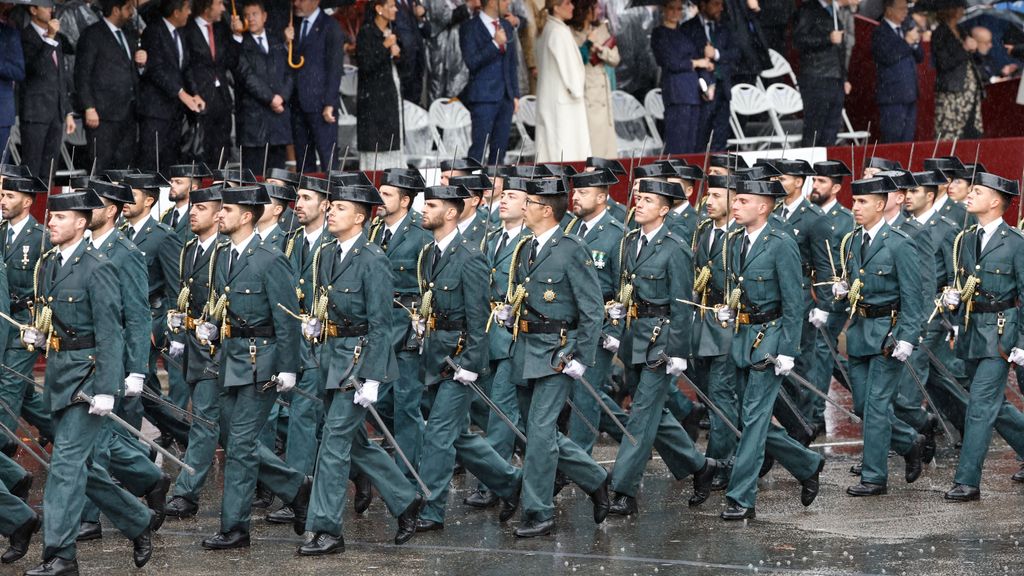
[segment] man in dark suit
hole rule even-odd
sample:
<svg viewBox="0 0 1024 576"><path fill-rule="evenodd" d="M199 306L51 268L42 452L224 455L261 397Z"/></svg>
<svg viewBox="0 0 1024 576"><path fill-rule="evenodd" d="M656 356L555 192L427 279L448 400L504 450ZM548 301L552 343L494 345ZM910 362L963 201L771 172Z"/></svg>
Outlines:
<svg viewBox="0 0 1024 576"><path fill-rule="evenodd" d="M426 55L424 40L430 36L430 26L426 19L426 10L419 0L396 0L397 14L393 26L402 50L402 57L396 61L401 86L402 98L418 104L422 101L423 78L426 61Z"/></svg>
<svg viewBox="0 0 1024 576"><path fill-rule="evenodd" d="M133 163L136 146L136 111L140 70L145 67L147 60L146 52L138 48L139 38L126 24L134 18L136 4L131 0L100 0L100 6L104 19L84 29L76 48L76 61L74 71L75 87L80 107L83 111L89 150L95 155L94 162L98 173L110 168L125 168Z"/></svg>
<svg viewBox="0 0 1024 576"><path fill-rule="evenodd" d="M158 162L164 166L177 165L179 156L180 126L186 108L194 113L198 113L205 109L205 100L185 89L184 71L188 63L188 54L180 28L188 22L192 6L185 0L160 0L159 17L144 31L142 38L142 48L147 52L147 63L140 87L139 163L142 168L151 170L158 169Z"/></svg>
<svg viewBox="0 0 1024 576"><path fill-rule="evenodd" d="M729 118L733 69L740 55L733 45L728 26L722 25L721 19L725 0L698 0L699 14L682 24L679 29L690 38L695 47L703 47L703 56L716 65L714 71L708 74L713 80L706 80L713 85L703 94L700 109L700 121L696 142L699 148L704 147L714 129L713 150L724 150L730 133Z"/></svg>
<svg viewBox="0 0 1024 576"><path fill-rule="evenodd" d="M188 53L187 64L184 70L186 84L191 92L202 98L206 105L199 115L198 121L202 131L202 157L194 159L212 165L219 161L222 149L231 146L230 140L233 105L230 89L230 70L234 69L237 56L237 48L231 38L231 29L222 19L225 9L224 0L193 0L194 14L191 21L180 31Z"/></svg>
<svg viewBox="0 0 1024 576"><path fill-rule="evenodd" d="M472 144L469 151L469 157L483 161L483 153L487 153L487 166L499 163L507 150L512 116L518 104L519 91L517 71L517 54L514 28L501 14L508 9L508 0L483 0L482 8L475 17L464 23L460 28L459 35L460 47L470 74L469 82L463 94L463 99L470 110L472 122ZM489 150L485 151L484 146L489 139Z"/></svg>
<svg viewBox="0 0 1024 576"><path fill-rule="evenodd" d="M60 33L60 22L53 17L53 0L41 0L27 8L31 19L21 33L22 49L25 62L25 78L19 86L19 121L21 132L21 145L22 161L32 172L45 178L59 153L63 134L73 132L75 128L69 98L69 85L64 59L65 47L69 47L67 40Z"/></svg>
<svg viewBox="0 0 1024 576"><path fill-rule="evenodd" d="M845 96L844 83L846 76L842 23L836 18L834 11L838 8L837 0L828 0L823 3L818 1L804 2L799 8L793 36L795 45L800 54L800 68L799 83L804 103L803 146L833 146L840 127Z"/></svg>
<svg viewBox="0 0 1024 576"><path fill-rule="evenodd" d="M293 22L285 31L286 40L293 43L293 61L304 60L304 65L297 70L294 87L292 123L296 157L307 159L297 172L315 171L317 164L313 157L318 155L320 170L326 171L329 164L329 158L337 140L336 110L339 100L339 89L343 68L343 53L344 35L338 23L319 8L320 0L293 0L295 17L301 22ZM297 23L300 30L294 30Z"/></svg>
<svg viewBox="0 0 1024 576"><path fill-rule="evenodd" d="M237 130L238 144L243 147L243 167L257 174L267 175L269 169L284 168L286 159L286 146L292 142L291 117L288 103L292 96L293 84L293 74L287 63L287 49L280 36L272 34L265 28L267 13L263 0L247 0L242 12L248 27L248 33L242 35L235 74L238 101Z"/></svg>
<svg viewBox="0 0 1024 576"><path fill-rule="evenodd" d="M6 14L11 5L6 4L0 4L0 162L6 162L8 151L8 141L11 128L15 120L14 91L15 83L24 79L25 69L23 54L19 35L16 29L7 22Z"/></svg>
<svg viewBox="0 0 1024 576"><path fill-rule="evenodd" d="M908 0L886 0L884 17L872 33L872 52L876 67L876 99L879 111L882 142L904 142L914 140L916 121L916 106L918 95L916 67L923 59L920 33L912 21L908 21Z"/></svg>

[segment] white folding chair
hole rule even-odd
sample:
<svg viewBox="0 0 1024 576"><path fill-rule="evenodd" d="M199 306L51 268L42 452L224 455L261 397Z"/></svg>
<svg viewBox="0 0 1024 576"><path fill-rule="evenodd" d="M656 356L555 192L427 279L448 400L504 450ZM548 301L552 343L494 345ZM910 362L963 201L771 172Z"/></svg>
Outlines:
<svg viewBox="0 0 1024 576"><path fill-rule="evenodd" d="M776 136L781 136L786 144L793 144L802 139L802 120L795 117L803 112L804 107L801 95L797 89L787 84L777 83L769 86L766 92L767 97L772 109L769 114Z"/></svg>
<svg viewBox="0 0 1024 576"><path fill-rule="evenodd" d="M16 116L15 121L10 130L7 147L11 163L19 165L21 164L20 151L20 125L19 120Z"/></svg>
<svg viewBox="0 0 1024 576"><path fill-rule="evenodd" d="M652 133L649 129L651 122L644 107L637 99L627 92L617 90L612 92L612 106L619 156L624 157L636 155L646 156L661 152L663 145L661 138L656 129Z"/></svg>
<svg viewBox="0 0 1024 576"><path fill-rule="evenodd" d="M517 111L514 114L513 119L520 141L520 145L518 150L510 151L507 157L519 159L520 157L531 160L535 157L536 151L535 143L533 138L526 127L536 128L536 112L537 100L535 95L530 94L520 97Z"/></svg>
<svg viewBox="0 0 1024 576"><path fill-rule="evenodd" d="M436 151L440 141L430 121L429 113L421 107L407 100L403 100L403 117L405 138L403 151L407 161L417 167L425 167L430 162L435 161L438 155Z"/></svg>
<svg viewBox="0 0 1024 576"><path fill-rule="evenodd" d="M756 80L756 85L764 90L764 85L761 80L771 80L784 77L788 78L794 88L798 88L797 78L790 63L778 52L773 49L769 49L769 54L772 67L761 72Z"/></svg>
<svg viewBox="0 0 1024 576"><path fill-rule="evenodd" d="M462 156L468 155L468 151L472 143L472 124L469 110L457 99L441 98L431 102L429 113L429 119L436 133L440 134L440 148L442 155L449 156L456 154Z"/></svg>
<svg viewBox="0 0 1024 576"><path fill-rule="evenodd" d="M346 98L353 103L353 113L354 111L354 106L357 95L358 75L358 69L355 65L345 64L339 88L341 107L342 114L350 114L348 107L345 102Z"/></svg>
<svg viewBox="0 0 1024 576"><path fill-rule="evenodd" d="M748 136L743 129L741 117L752 117L764 114L770 117L772 112L772 107L765 92L754 85L743 83L733 85L731 93L730 122L735 136L727 141L727 146L734 146L746 149L762 149L774 144L781 144L787 138L783 135L778 135L771 121L760 126L756 123L749 123L748 128L756 128L759 134Z"/></svg>
<svg viewBox="0 0 1024 576"><path fill-rule="evenodd" d="M661 88L654 88L647 93L644 100L644 106L647 113L648 127L651 134L658 134L660 139L662 135L658 132L656 121L663 121L665 109Z"/></svg>
<svg viewBox="0 0 1024 576"><path fill-rule="evenodd" d="M842 111L842 119L844 124L845 130L837 133L837 142L851 142L856 145L860 145L866 142L870 136L870 132L866 130L856 130L855 131L844 107Z"/></svg>

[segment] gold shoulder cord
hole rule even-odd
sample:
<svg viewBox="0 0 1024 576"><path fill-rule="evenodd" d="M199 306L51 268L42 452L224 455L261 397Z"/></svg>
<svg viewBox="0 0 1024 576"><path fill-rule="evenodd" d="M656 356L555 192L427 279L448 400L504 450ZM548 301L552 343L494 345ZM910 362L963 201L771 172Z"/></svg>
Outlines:
<svg viewBox="0 0 1024 576"><path fill-rule="evenodd" d="M320 244L314 252L312 264L312 275L313 273L312 286L313 302L310 311L313 317L320 320L325 332L327 328L327 321L329 298L328 291L318 284L320 260L322 249L326 246L336 243L336 239L329 242ZM322 339L325 334L321 334Z"/></svg>
<svg viewBox="0 0 1024 576"><path fill-rule="evenodd" d="M230 244L230 241L225 241L216 246L208 265L208 284L210 288L208 301L203 311L203 317L208 318L214 322L222 321L221 336L223 340L225 330L227 301L227 294L222 295L218 298L215 291L214 276L219 252Z"/></svg>
<svg viewBox="0 0 1024 576"><path fill-rule="evenodd" d="M43 302L42 307L34 311L33 326L42 333L46 335L46 354L48 354L49 347L49 343L53 333L52 318L52 311L49 305L44 302L39 292L40 283L39 276L44 261L58 251L58 247L54 246L39 258L35 267L33 277L33 292L35 300L38 303Z"/></svg>
<svg viewBox="0 0 1024 576"><path fill-rule="evenodd" d="M376 242L376 238L382 227L384 223L383 219L379 217L375 217L371 225L369 240L372 242Z"/></svg>
<svg viewBox="0 0 1024 576"><path fill-rule="evenodd" d="M299 227L293 232L286 245L285 254L286 258L290 258L293 251L295 243L297 239L300 234L304 233L304 227Z"/></svg>
<svg viewBox="0 0 1024 576"><path fill-rule="evenodd" d="M421 298L421 304L419 314L422 318L430 318L432 307L432 291L426 285L423 275L423 261L425 254L427 254L431 245L434 245L434 241L425 245L421 250L417 260L416 270L417 274L417 280Z"/></svg>
<svg viewBox="0 0 1024 576"><path fill-rule="evenodd" d="M579 218L578 216L574 216L566 226L563 230L564 235L565 234L569 234L572 229L575 225L578 222Z"/></svg>
<svg viewBox="0 0 1024 576"><path fill-rule="evenodd" d="M860 231L861 227L856 227L845 235L841 241L840 246L840 258L841 262L842 278L849 281L848 258L851 254L849 251L849 243L857 232ZM861 291L864 285L862 280L859 278L853 281L849 286L847 297L850 305L849 310L849 317L852 318L856 313L857 306L862 298Z"/></svg>
<svg viewBox="0 0 1024 576"><path fill-rule="evenodd" d="M728 245L723 250L723 268L725 271L725 293L726 300L723 304L728 308L734 310L738 313L740 309L740 304L742 293L742 288L738 285L730 290L729 285L729 280L728 269L726 266L726 254L728 251ZM729 233L730 239L743 232L741 228ZM738 332L740 323L736 322L735 332Z"/></svg>
<svg viewBox="0 0 1024 576"><path fill-rule="evenodd" d="M960 300L964 305L965 309L964 324L965 330L969 324L971 313L973 309L973 298L977 290L981 283L981 279L976 274L971 274L961 283L961 266L960 251L962 247L962 241L966 233L974 231L978 225L972 225L972 226L960 232L956 237L954 241L953 254L953 263L955 274L955 278L954 282L955 286L960 292Z"/></svg>
<svg viewBox="0 0 1024 576"><path fill-rule="evenodd" d="M163 219L172 212L175 208L175 207L172 203L172 205L163 211L160 216L159 220L162 224Z"/></svg>
<svg viewBox="0 0 1024 576"><path fill-rule="evenodd" d="M513 328L513 340L517 339L519 331L519 322L521 315L522 305L527 295L525 284L515 284L516 270L520 262L520 257L521 251L526 244L534 239L532 235L527 235L522 237L515 247L510 262L506 295L506 302L512 307L511 314L515 318Z"/></svg>
<svg viewBox="0 0 1024 576"><path fill-rule="evenodd" d="M194 237L186 242L179 254L179 285L180 291L176 303L176 310L173 312L183 312L187 314L187 308L190 297L190 287L184 278L184 263L188 250L198 242L198 237Z"/></svg>
<svg viewBox="0 0 1024 576"><path fill-rule="evenodd" d="M694 280L694 293L702 293L702 304L704 304L706 296L705 290L711 277L711 270L709 265L704 265L695 271ZM699 222L693 234L691 242L691 253L695 256L701 231L712 221L709 217Z"/></svg>
<svg viewBox="0 0 1024 576"><path fill-rule="evenodd" d="M633 284L626 269L626 255L625 250L627 239L631 236L638 233L639 229L635 229L628 232L620 241L619 251L620 269L620 283L616 301L621 304L629 311L632 302ZM627 314L627 325L628 323L628 312Z"/></svg>

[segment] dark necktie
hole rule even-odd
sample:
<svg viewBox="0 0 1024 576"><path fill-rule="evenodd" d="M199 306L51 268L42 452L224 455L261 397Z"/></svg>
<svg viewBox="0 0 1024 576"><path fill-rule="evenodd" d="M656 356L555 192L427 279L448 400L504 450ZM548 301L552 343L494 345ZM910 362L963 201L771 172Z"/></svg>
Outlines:
<svg viewBox="0 0 1024 576"><path fill-rule="evenodd" d="M173 33L173 37L175 45L175 49L178 57L178 62L179 70L182 66L183 62L183 54L181 41L180 37L180 33L176 28Z"/></svg>
<svg viewBox="0 0 1024 576"><path fill-rule="evenodd" d="M262 36L258 36L260 37L257 37L257 41L260 48L263 53L266 54L268 50L264 44L264 39Z"/></svg>
<svg viewBox="0 0 1024 576"><path fill-rule="evenodd" d="M391 230L388 228L386 228L383 234L381 245L382 250L386 251L391 239L393 235Z"/></svg>
<svg viewBox="0 0 1024 576"><path fill-rule="evenodd" d="M649 241L646 235L641 236L641 237L636 257L639 258L643 251L647 246Z"/></svg>
<svg viewBox="0 0 1024 576"><path fill-rule="evenodd" d="M200 261L203 256L205 252L203 248L202 244L197 242L195 255L193 263L193 268L195 268L196 264Z"/></svg>
<svg viewBox="0 0 1024 576"><path fill-rule="evenodd" d="M231 258L229 259L228 272L228 277L230 277L233 270L238 261L240 254L237 250L233 249L231 251Z"/></svg>
<svg viewBox="0 0 1024 576"><path fill-rule="evenodd" d="M5 250L5 254L9 252L12 246L14 237L14 230L8 225L7 237L6 241Z"/></svg>
<svg viewBox="0 0 1024 576"><path fill-rule="evenodd" d="M588 231L587 223L583 223L580 228L579 230L579 234L578 234L580 238L585 238Z"/></svg>
<svg viewBox="0 0 1024 576"><path fill-rule="evenodd" d="M52 268L51 275L51 284L55 282L56 280L59 269L63 266L63 257L61 252L57 252L56 265Z"/></svg>
<svg viewBox="0 0 1024 576"><path fill-rule="evenodd" d="M303 43L308 33L309 23L308 19L304 19L303 21L301 33L300 38L300 43Z"/></svg>
<svg viewBox="0 0 1024 576"><path fill-rule="evenodd" d="M713 230L713 237L711 247L709 251L709 255L714 255L719 249L721 245L721 240L724 234L724 230L717 228Z"/></svg>
<svg viewBox="0 0 1024 576"><path fill-rule="evenodd" d="M499 256L506 246L509 238L507 231L503 231L503 232L496 249L494 253L495 259Z"/></svg>
<svg viewBox="0 0 1024 576"><path fill-rule="evenodd" d="M978 228L977 238L976 245L976 264L980 261L983 248L983 240L985 232L984 228Z"/></svg>
<svg viewBox="0 0 1024 576"><path fill-rule="evenodd" d="M861 259L861 265L863 265L867 259L867 255L871 240L870 235L865 231L863 234L862 241L860 257Z"/></svg>
<svg viewBox="0 0 1024 576"><path fill-rule="evenodd" d="M302 248L300 254L300 268L304 268L310 254L311 250L311 246L308 238L304 239Z"/></svg>
<svg viewBox="0 0 1024 576"><path fill-rule="evenodd" d="M539 243L535 238L531 243L531 248L529 256L528 264L532 267L537 256L539 249Z"/></svg>
<svg viewBox="0 0 1024 576"><path fill-rule="evenodd" d="M131 58L131 53L128 47L125 37L123 33L119 28L116 33L117 38L121 46L125 51L130 60Z"/></svg>
<svg viewBox="0 0 1024 576"><path fill-rule="evenodd" d="M172 210L170 225L171 229L176 229L179 219L179 213L176 208Z"/></svg>
<svg viewBox="0 0 1024 576"><path fill-rule="evenodd" d="M739 260L739 268L742 272L745 266L746 257L750 247L750 239L749 235L744 235L744 239Z"/></svg>
<svg viewBox="0 0 1024 576"><path fill-rule="evenodd" d="M136 231L133 227L129 226L125 231L126 238L130 241L134 241L134 239L136 235Z"/></svg>
<svg viewBox="0 0 1024 576"><path fill-rule="evenodd" d="M436 244L433 251L432 259L431 272L436 271L438 265L442 255L442 253L439 247Z"/></svg>
<svg viewBox="0 0 1024 576"><path fill-rule="evenodd" d="M788 221L790 213L788 207L784 207L783 210L782 214L782 218L784 221Z"/></svg>

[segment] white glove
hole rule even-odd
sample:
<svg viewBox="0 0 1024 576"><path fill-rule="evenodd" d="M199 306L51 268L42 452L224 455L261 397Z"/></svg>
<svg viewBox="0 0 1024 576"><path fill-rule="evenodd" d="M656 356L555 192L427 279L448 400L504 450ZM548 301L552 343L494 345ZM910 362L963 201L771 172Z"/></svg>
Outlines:
<svg viewBox="0 0 1024 576"><path fill-rule="evenodd" d="M562 373L569 376L574 380L578 380L583 377L586 367L577 360L573 359L563 368Z"/></svg>
<svg viewBox="0 0 1024 576"><path fill-rule="evenodd" d="M131 373L124 379L125 391L125 397L133 397L141 395L145 379L144 375L136 373Z"/></svg>
<svg viewBox="0 0 1024 576"><path fill-rule="evenodd" d="M614 354L617 353L620 346L620 340L610 336L605 336L602 343L602 347L606 350Z"/></svg>
<svg viewBox="0 0 1024 576"><path fill-rule="evenodd" d="M169 349L168 353L170 357L176 359L180 357L184 351L185 347L183 343L175 341L171 341L169 345Z"/></svg>
<svg viewBox="0 0 1024 576"><path fill-rule="evenodd" d="M296 381L296 373L278 373L274 379L277 383L276 390L280 393L284 393L289 391L295 387Z"/></svg>
<svg viewBox="0 0 1024 576"><path fill-rule="evenodd" d="M419 317L416 319L412 320L412 327L417 338L421 339L425 336L426 320L423 318Z"/></svg>
<svg viewBox="0 0 1024 576"><path fill-rule="evenodd" d="M1024 350L1015 347L1012 348L1008 358L1009 362L1015 363L1019 366L1024 366Z"/></svg>
<svg viewBox="0 0 1024 576"><path fill-rule="evenodd" d="M954 288L947 288L943 290L941 297L944 305L951 310L956 308L960 305L961 299L960 292Z"/></svg>
<svg viewBox="0 0 1024 576"><path fill-rule="evenodd" d="M724 306L716 308L716 317L719 322L726 323L730 323L734 321L735 317L735 311L732 309Z"/></svg>
<svg viewBox="0 0 1024 576"><path fill-rule="evenodd" d="M841 280L832 284L832 291L833 295L836 300L840 300L844 298L848 295L849 291L849 283L845 280Z"/></svg>
<svg viewBox="0 0 1024 576"><path fill-rule="evenodd" d="M896 343L896 345L891 354L893 358L901 362L905 362L909 358L913 351L913 346L911 343L901 340Z"/></svg>
<svg viewBox="0 0 1024 576"><path fill-rule="evenodd" d="M495 322L501 325L507 326L512 316L512 307L507 304L499 304L492 312L493 318Z"/></svg>
<svg viewBox="0 0 1024 576"><path fill-rule="evenodd" d="M302 322L302 332L304 337L308 340L318 339L322 333L323 323L317 318L307 317Z"/></svg>
<svg viewBox="0 0 1024 576"><path fill-rule="evenodd" d="M100 416L106 416L111 413L114 407L114 397L110 395L102 394L93 396L89 412L90 414Z"/></svg>
<svg viewBox="0 0 1024 576"><path fill-rule="evenodd" d="M959 326L953 326L952 329L952 335L947 332L945 340L948 342L952 336L952 338L955 341L958 337L959 330Z"/></svg>
<svg viewBox="0 0 1024 576"><path fill-rule="evenodd" d="M818 308L814 308L809 312L808 321L816 328L823 328L826 324L828 319L829 313Z"/></svg>
<svg viewBox="0 0 1024 576"><path fill-rule="evenodd" d="M172 332L177 333L184 325L186 315L184 313L172 312L167 313L167 323L168 329Z"/></svg>
<svg viewBox="0 0 1024 576"><path fill-rule="evenodd" d="M21 333L21 340L26 347L32 346L35 347L44 347L46 340L45 335L39 330L33 327L29 327Z"/></svg>
<svg viewBox="0 0 1024 576"><path fill-rule="evenodd" d="M788 376L794 367L794 359L795 358L783 355L776 356L775 369L775 374L778 376Z"/></svg>
<svg viewBox="0 0 1024 576"><path fill-rule="evenodd" d="M666 367L666 371L669 375L677 377L685 371L687 367L687 362L684 358L673 357L668 360Z"/></svg>
<svg viewBox="0 0 1024 576"><path fill-rule="evenodd" d="M216 325L209 322L204 322L196 326L195 330L196 336L201 342L214 342L219 336L219 331Z"/></svg>
<svg viewBox="0 0 1024 576"><path fill-rule="evenodd" d="M477 373L464 369L460 367L456 371L453 377L455 381L461 384L466 385L470 383L476 382L478 375Z"/></svg>
<svg viewBox="0 0 1024 576"><path fill-rule="evenodd" d="M608 317L614 320L619 320L625 317L627 312L626 308L623 304L619 303L615 303L607 307L607 313Z"/></svg>
<svg viewBox="0 0 1024 576"><path fill-rule="evenodd" d="M378 392L380 384L378 381L372 380L367 380L363 382L361 389L356 391L353 402L361 407L366 408L377 401Z"/></svg>

